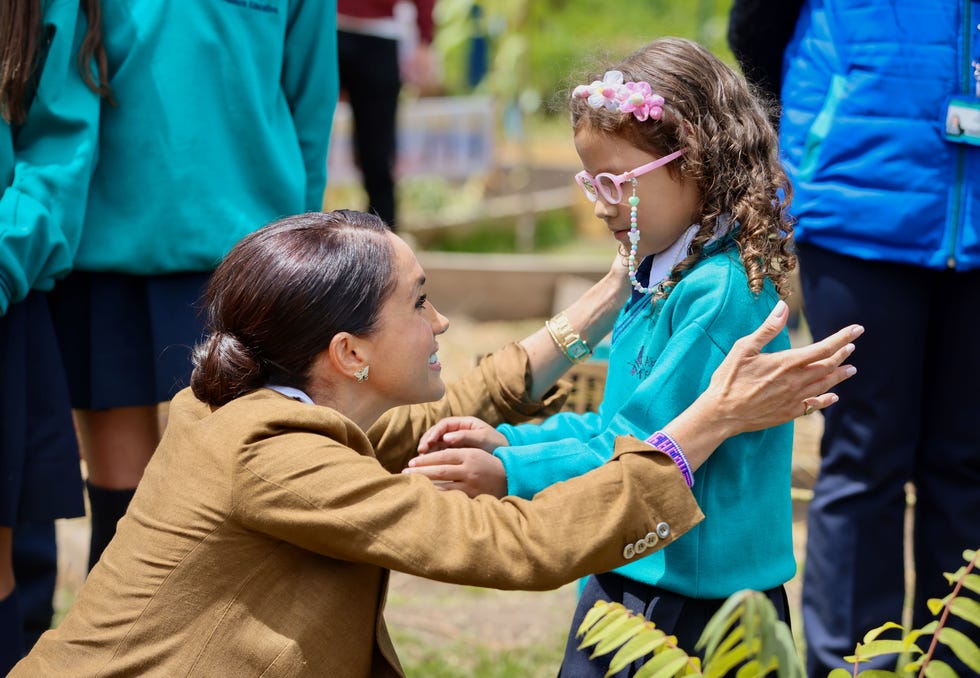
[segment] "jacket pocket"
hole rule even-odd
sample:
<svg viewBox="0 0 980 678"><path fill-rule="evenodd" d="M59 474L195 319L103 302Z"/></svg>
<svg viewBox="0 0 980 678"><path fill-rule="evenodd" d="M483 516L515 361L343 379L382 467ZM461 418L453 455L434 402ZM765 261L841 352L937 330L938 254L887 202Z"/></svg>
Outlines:
<svg viewBox="0 0 980 678"><path fill-rule="evenodd" d="M818 166L823 144L829 135L839 106L843 99L847 81L843 75L837 74L832 76L826 96L820 110L807 133L805 144L799 167L798 179L806 181L811 180Z"/></svg>

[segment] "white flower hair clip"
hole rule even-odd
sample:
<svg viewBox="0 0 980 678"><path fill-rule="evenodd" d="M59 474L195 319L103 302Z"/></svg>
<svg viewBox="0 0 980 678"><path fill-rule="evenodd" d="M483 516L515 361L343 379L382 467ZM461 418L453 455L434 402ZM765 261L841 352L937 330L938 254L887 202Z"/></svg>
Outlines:
<svg viewBox="0 0 980 678"><path fill-rule="evenodd" d="M658 120L662 118L664 99L661 95L653 93L649 83L642 81L638 82L630 81L625 82L622 72L615 70L606 71L602 81L597 80L588 85L579 85L573 90L572 97L586 100L590 106L597 109L604 106L608 111L632 114L639 122L649 119Z"/></svg>

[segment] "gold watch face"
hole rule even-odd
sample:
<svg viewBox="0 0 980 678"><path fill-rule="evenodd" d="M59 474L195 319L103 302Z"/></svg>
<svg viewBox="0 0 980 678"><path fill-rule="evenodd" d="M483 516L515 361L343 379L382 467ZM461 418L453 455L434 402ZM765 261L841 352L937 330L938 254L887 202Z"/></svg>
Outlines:
<svg viewBox="0 0 980 678"><path fill-rule="evenodd" d="M576 341L568 345L568 350L569 354L572 358L577 359L584 357L589 353L588 348L579 340Z"/></svg>

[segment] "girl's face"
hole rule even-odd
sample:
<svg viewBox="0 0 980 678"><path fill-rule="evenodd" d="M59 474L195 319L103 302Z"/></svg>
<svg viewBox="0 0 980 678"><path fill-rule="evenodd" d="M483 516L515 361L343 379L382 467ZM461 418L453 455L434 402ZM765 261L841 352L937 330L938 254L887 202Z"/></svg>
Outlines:
<svg viewBox="0 0 980 678"><path fill-rule="evenodd" d="M695 221L700 202L700 196L695 185L688 179L672 177L666 165L637 177L637 225L641 236L637 251L637 262L647 256L664 251ZM604 172L617 175L630 171L657 159L656 155L640 149L620 137L597 131L584 124L575 132L574 142L585 171L594 176ZM630 207L628 200L633 191L631 183L627 180L622 186L622 201L619 205L608 202L600 192L597 196L594 209L595 216L604 221L616 239L629 250Z"/></svg>
<svg viewBox="0 0 980 678"><path fill-rule="evenodd" d="M376 396L385 408L437 400L445 394L445 386L441 377L441 366L437 358L438 344L435 337L448 329L449 321L435 309L424 293L425 275L411 248L399 237L389 234L394 252L393 271L396 281L396 288L382 306L376 331L369 337L371 364L368 379L361 386Z"/></svg>

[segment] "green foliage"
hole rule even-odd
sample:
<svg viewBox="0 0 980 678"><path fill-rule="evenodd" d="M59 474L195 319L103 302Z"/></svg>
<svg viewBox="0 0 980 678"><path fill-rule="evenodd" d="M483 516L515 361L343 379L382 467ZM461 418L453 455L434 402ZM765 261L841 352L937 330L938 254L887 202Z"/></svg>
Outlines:
<svg viewBox="0 0 980 678"><path fill-rule="evenodd" d="M443 235L426 242L426 250L458 252L503 253L515 253L518 249L516 219L488 221L448 231ZM569 212L565 210L534 215L535 222L532 247L534 252L542 252L567 243L576 238L576 233L574 221Z"/></svg>
<svg viewBox="0 0 980 678"><path fill-rule="evenodd" d="M490 73L480 88L499 96L502 101L518 101L525 113L534 112L540 104L568 86L570 79L590 70L596 58L620 58L658 36L674 35L695 39L731 63L731 57L724 38L732 0L698 0L694 2L667 0L612 4L604 0L439 0L436 5L436 46L446 65L446 80L454 94L464 91L463 76L467 48L475 27L470 17L471 6L481 4L485 14L484 27L489 37L491 53Z"/></svg>
<svg viewBox="0 0 980 678"><path fill-rule="evenodd" d="M563 656L566 634L564 629L557 630L552 638L526 644L509 645L504 648L482 642L463 633L455 639L438 641L426 635L420 636L413 632L402 629L393 629L393 641L406 676L417 678L554 678ZM476 589L467 588L465 595L480 594Z"/></svg>
<svg viewBox="0 0 980 678"><path fill-rule="evenodd" d="M789 629L777 616L767 596L753 591L741 591L730 597L708 623L695 648L704 652L703 669L696 658L676 646L676 638L667 635L641 616L635 615L618 603L598 602L589 612L577 632L583 648L595 646L592 658L616 651L607 676L648 655L653 654L637 674L637 678L665 678L693 675L715 678L734 670L738 678L764 676L774 672L781 678L797 678L805 675ZM951 614L980 628L980 603L968 594L980 595L980 574L973 573L978 563L978 551L964 551L965 566L945 575L954 590L946 597L927 601L931 612L940 618L919 629L908 630L900 639L881 639L885 632L904 629L900 624L888 622L870 631L856 647L854 655L844 658L854 665L853 671L834 669L827 678L957 678L951 666L933 658L936 645L944 644L976 675L980 675L980 649L968 636L946 625ZM859 672L860 664L873 658L896 654L898 671L872 669ZM920 641L929 641L927 650L920 646Z"/></svg>
<svg viewBox="0 0 980 678"><path fill-rule="evenodd" d="M927 604L931 612L939 618L918 629L907 630L900 639L880 639L886 631L904 628L895 622L888 622L870 631L856 647L854 654L844 658L854 665L853 672L837 668L827 678L847 678L851 676L867 678L917 677L924 678L955 678L956 674L949 665L933 658L937 644L945 645L976 675L980 675L980 648L964 634L946 625L951 614L980 628L980 603L968 594L980 595L980 574L973 573L980 561L977 550L962 553L967 564L953 573L944 573L953 588L950 594L941 599L930 599ZM874 658L889 655L897 655L896 671L871 670L859 671L860 665ZM924 640L929 643L925 650L919 643Z"/></svg>
<svg viewBox="0 0 980 678"><path fill-rule="evenodd" d="M689 655L677 645L676 637L667 635L652 622L632 613L619 604L600 601L591 609L576 633L584 637L580 648L594 647L592 658L616 651L611 661L608 676L652 653L637 674L637 678L665 678L690 675L712 677L723 676L734 670L738 676L764 676L774 671L782 678L802 678L804 674L789 627L777 617L774 607L763 593L745 590L731 596L709 622L698 642L697 649L704 652L703 668L699 657Z"/></svg>

